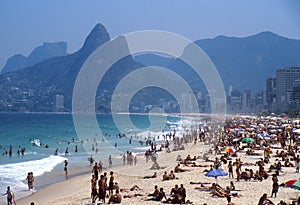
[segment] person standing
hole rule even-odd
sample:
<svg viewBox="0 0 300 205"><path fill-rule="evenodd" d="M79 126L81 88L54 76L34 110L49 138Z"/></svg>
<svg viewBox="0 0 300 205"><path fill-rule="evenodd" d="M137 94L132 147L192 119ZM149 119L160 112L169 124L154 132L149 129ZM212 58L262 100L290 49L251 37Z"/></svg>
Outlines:
<svg viewBox="0 0 300 205"><path fill-rule="evenodd" d="M112 196L113 194L114 182L114 178L113 171L111 171L110 174L109 185L108 189L109 191L109 195Z"/></svg>
<svg viewBox="0 0 300 205"><path fill-rule="evenodd" d="M235 165L236 167L236 169L237 181L241 180L240 179L240 175L241 165L241 161L238 159L236 159Z"/></svg>
<svg viewBox="0 0 300 205"><path fill-rule="evenodd" d="M233 168L232 161L229 161L228 167L229 177L230 178L234 178L233 173Z"/></svg>
<svg viewBox="0 0 300 205"><path fill-rule="evenodd" d="M184 184L181 184L179 190L178 194L182 197L181 200L182 203L185 204L186 194L186 190L183 185Z"/></svg>
<svg viewBox="0 0 300 205"><path fill-rule="evenodd" d="M93 167L92 171L94 174L94 178L95 176L96 180L98 180L99 172L99 167L96 161L95 164Z"/></svg>
<svg viewBox="0 0 300 205"><path fill-rule="evenodd" d="M92 155L88 158L88 159L90 163L90 167L93 165L94 161L94 159Z"/></svg>
<svg viewBox="0 0 300 205"><path fill-rule="evenodd" d="M98 165L99 169L99 172L102 173L103 165L102 161L100 160Z"/></svg>
<svg viewBox="0 0 300 205"><path fill-rule="evenodd" d="M134 164L136 167L137 161L137 156L135 154L134 159Z"/></svg>
<svg viewBox="0 0 300 205"><path fill-rule="evenodd" d="M219 168L221 165L219 160L216 156L214 163L214 167L216 170L219 169Z"/></svg>
<svg viewBox="0 0 300 205"><path fill-rule="evenodd" d="M299 173L300 173L300 160L299 156L297 156L296 161L296 172Z"/></svg>
<svg viewBox="0 0 300 205"><path fill-rule="evenodd" d="M109 168L113 167L112 166L112 157L113 156L109 155L109 160L108 158L109 164Z"/></svg>
<svg viewBox="0 0 300 205"><path fill-rule="evenodd" d="M277 181L273 181L272 190L271 196L272 198L274 193L275 197L276 198L279 187L279 185Z"/></svg>
<svg viewBox="0 0 300 205"><path fill-rule="evenodd" d="M65 174L67 177L68 173L68 160L65 160L64 163L64 168Z"/></svg>
<svg viewBox="0 0 300 205"><path fill-rule="evenodd" d="M28 172L27 178L26 179L28 183L28 188L29 190L33 190L34 189L33 186L34 179L33 172Z"/></svg>
<svg viewBox="0 0 300 205"><path fill-rule="evenodd" d="M98 189L99 187L98 194L98 199L102 201L104 203L105 203L105 199L107 186L106 181L104 175L102 175L101 174L100 179L98 182Z"/></svg>
<svg viewBox="0 0 300 205"><path fill-rule="evenodd" d="M12 205L13 202L14 204L15 205L16 205L16 202L14 196L14 194L11 190L9 185L7 188L6 194L5 192L3 195L7 195L7 205Z"/></svg>
<svg viewBox="0 0 300 205"><path fill-rule="evenodd" d="M97 187L97 180L94 175L92 175L91 184L91 195L92 203L96 203L95 202L98 196Z"/></svg>
<svg viewBox="0 0 300 205"><path fill-rule="evenodd" d="M122 156L123 162L123 166L125 166L126 158L126 156L124 152Z"/></svg>
<svg viewBox="0 0 300 205"><path fill-rule="evenodd" d="M65 151L65 155L68 155L69 151L68 150L68 146Z"/></svg>

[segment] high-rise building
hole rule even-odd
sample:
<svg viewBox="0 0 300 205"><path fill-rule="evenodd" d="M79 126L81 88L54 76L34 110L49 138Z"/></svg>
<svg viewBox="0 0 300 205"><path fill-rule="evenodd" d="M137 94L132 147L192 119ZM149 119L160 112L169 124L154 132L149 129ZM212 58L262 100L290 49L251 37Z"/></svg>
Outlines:
<svg viewBox="0 0 300 205"><path fill-rule="evenodd" d="M293 90L293 99L299 102L300 102L300 80L297 80L294 85Z"/></svg>
<svg viewBox="0 0 300 205"><path fill-rule="evenodd" d="M56 95L54 96L53 111L55 112L59 112L64 110L64 96L62 95Z"/></svg>
<svg viewBox="0 0 300 205"><path fill-rule="evenodd" d="M231 96L233 89L232 85L229 85L228 94L229 98Z"/></svg>
<svg viewBox="0 0 300 205"><path fill-rule="evenodd" d="M246 90L242 92L242 110L244 111L248 111L249 108L251 104L251 90Z"/></svg>
<svg viewBox="0 0 300 205"><path fill-rule="evenodd" d="M271 105L275 103L276 101L276 77L270 77L266 79L266 101L267 105Z"/></svg>
<svg viewBox="0 0 300 205"><path fill-rule="evenodd" d="M285 67L287 68L279 69L277 70L276 75L276 95L277 103L280 104L284 103L288 103L292 100L291 96L293 96L293 88L298 80L300 80L300 67Z"/></svg>

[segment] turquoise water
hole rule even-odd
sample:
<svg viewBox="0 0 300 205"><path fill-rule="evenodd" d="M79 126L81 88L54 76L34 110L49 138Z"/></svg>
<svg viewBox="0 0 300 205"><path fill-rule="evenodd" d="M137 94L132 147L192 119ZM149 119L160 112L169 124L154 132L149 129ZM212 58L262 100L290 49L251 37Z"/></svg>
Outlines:
<svg viewBox="0 0 300 205"><path fill-rule="evenodd" d="M127 150L136 153L143 151L146 147L145 142L148 137L154 138L160 135L164 132L173 132L174 128L179 129L178 124L181 119L178 117L169 116L162 120L156 120L155 117L146 115L130 115L130 119L136 127L134 128L119 130L115 124L112 115L106 114L97 115L97 119L101 133L96 133L91 136L78 137L73 122L72 114L30 114L8 113L0 113L0 190L3 194L8 185L13 186L15 192L23 192L28 188L24 180L29 172L33 171L35 176L41 176L56 169L63 166L63 161L68 158L69 164L74 168L88 165L88 158L92 153L96 160L107 161L108 156L118 157ZM33 146L33 140L39 141L41 146ZM89 147L89 144L93 145L95 149L89 148L88 153L84 147ZM17 153L23 149L25 149L24 155ZM12 148L12 155L9 156L10 145ZM93 153L97 147L99 149L97 153ZM68 154L64 153L68 147ZM55 155L55 150L58 150L57 155ZM75 152L76 145L78 150ZM120 116L121 122L123 116Z"/></svg>

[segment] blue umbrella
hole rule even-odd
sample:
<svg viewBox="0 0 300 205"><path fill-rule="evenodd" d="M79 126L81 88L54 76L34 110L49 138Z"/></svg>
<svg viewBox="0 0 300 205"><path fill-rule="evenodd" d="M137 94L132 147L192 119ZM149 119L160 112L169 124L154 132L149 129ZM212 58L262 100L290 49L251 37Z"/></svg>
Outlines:
<svg viewBox="0 0 300 205"><path fill-rule="evenodd" d="M213 177L224 176L228 175L228 173L222 170L218 169L214 169L210 171L205 174L205 176L209 177Z"/></svg>
<svg viewBox="0 0 300 205"><path fill-rule="evenodd" d="M228 175L228 173L222 170L218 169L214 169L210 171L205 174L205 176L210 177L215 177L215 178L217 182L217 177L220 176L224 176Z"/></svg>

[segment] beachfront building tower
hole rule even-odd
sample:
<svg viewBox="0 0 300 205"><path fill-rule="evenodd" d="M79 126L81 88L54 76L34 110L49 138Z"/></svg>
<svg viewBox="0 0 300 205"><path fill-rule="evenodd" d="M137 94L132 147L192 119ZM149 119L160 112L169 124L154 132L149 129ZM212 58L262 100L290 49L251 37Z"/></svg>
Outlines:
<svg viewBox="0 0 300 205"><path fill-rule="evenodd" d="M269 106L275 103L276 103L276 77L270 77L266 79L266 102L268 106L269 104Z"/></svg>
<svg viewBox="0 0 300 205"><path fill-rule="evenodd" d="M251 90L246 90L242 92L242 111L245 112L249 112L249 108L251 107Z"/></svg>
<svg viewBox="0 0 300 205"><path fill-rule="evenodd" d="M278 69L276 72L276 97L277 105L281 108L281 112L282 111L289 109L289 105L294 101L293 95L294 96L293 92L293 88L295 87L297 83L300 79L300 67L287 67L282 69Z"/></svg>

